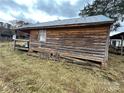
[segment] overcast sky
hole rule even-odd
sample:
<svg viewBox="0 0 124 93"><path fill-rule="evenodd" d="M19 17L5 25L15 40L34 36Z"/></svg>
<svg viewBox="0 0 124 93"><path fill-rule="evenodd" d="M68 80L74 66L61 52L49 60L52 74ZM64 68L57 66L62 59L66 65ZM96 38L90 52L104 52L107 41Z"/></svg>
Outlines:
<svg viewBox="0 0 124 93"><path fill-rule="evenodd" d="M37 22L37 21L41 22L54 20L61 19L76 17L78 17L78 14L79 12L83 7L84 6L88 3L89 3L93 0L0 0L0 18L1 22L3 20L7 21L14 20L23 20L25 19L29 21L33 21L32 20Z"/></svg>

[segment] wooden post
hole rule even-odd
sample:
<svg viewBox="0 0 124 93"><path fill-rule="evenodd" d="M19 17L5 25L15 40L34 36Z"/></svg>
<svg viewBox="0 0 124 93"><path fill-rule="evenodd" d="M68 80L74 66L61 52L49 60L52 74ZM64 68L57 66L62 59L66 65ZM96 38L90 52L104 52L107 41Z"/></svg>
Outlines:
<svg viewBox="0 0 124 93"><path fill-rule="evenodd" d="M15 51L16 44L16 40L14 38L14 42L13 47Z"/></svg>
<svg viewBox="0 0 124 93"><path fill-rule="evenodd" d="M110 38L109 35L112 27L110 27L112 26L108 27L106 38L106 40L105 53L104 60L101 64L102 69L103 68L106 68L107 67L108 57L109 46L110 42L109 43Z"/></svg>
<svg viewBox="0 0 124 93"><path fill-rule="evenodd" d="M14 39L13 48L15 51L16 43L16 39L17 31L15 31L15 35L13 35L13 41Z"/></svg>
<svg viewBox="0 0 124 93"><path fill-rule="evenodd" d="M123 54L123 46L124 36L122 34L121 39L121 57Z"/></svg>

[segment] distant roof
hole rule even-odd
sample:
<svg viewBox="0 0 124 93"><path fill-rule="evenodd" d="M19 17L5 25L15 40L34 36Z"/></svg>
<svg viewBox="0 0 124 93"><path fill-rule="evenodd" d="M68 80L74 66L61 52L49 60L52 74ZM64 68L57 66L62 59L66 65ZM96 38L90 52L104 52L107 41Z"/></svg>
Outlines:
<svg viewBox="0 0 124 93"><path fill-rule="evenodd" d="M83 26L87 25L91 25L100 24L101 23L102 24L109 23L113 23L114 21L114 20L102 15L98 15L96 16L92 16L77 18L70 19L58 20L52 21L40 23L38 24L26 25L22 27L16 28L19 29L29 29L36 28L34 29L39 28L46 28L57 27L71 25L83 25Z"/></svg>
<svg viewBox="0 0 124 93"><path fill-rule="evenodd" d="M112 36L110 36L110 39L121 39L123 35L124 38L124 32L121 32Z"/></svg>
<svg viewBox="0 0 124 93"><path fill-rule="evenodd" d="M110 32L110 36L113 36L120 33L124 32L124 26L120 26L122 27L118 27L116 31L112 31Z"/></svg>

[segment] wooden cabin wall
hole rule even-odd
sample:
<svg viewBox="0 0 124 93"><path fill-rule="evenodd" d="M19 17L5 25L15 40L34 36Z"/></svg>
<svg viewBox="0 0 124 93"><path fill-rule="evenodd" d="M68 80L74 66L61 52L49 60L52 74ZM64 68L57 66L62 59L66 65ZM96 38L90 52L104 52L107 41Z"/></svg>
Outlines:
<svg viewBox="0 0 124 93"><path fill-rule="evenodd" d="M30 33L30 40L33 41L37 41L38 39L38 33L40 33L36 30L31 30Z"/></svg>
<svg viewBox="0 0 124 93"><path fill-rule="evenodd" d="M39 37L39 31L37 30L31 30L30 33L30 38L29 42L30 40L29 45L29 51L32 51L32 48L36 48L39 47L39 43L38 45L39 41L38 39ZM36 44L35 45L35 43L36 43Z"/></svg>
<svg viewBox="0 0 124 93"><path fill-rule="evenodd" d="M58 50L61 46L61 49L64 45L65 51L62 51L66 54L74 56L72 57L76 57L76 56L83 59L83 58L86 59L97 61L103 62L108 58L104 58L109 56L106 56L106 55L108 51L106 51L106 47L108 47L105 45L109 42L107 40L108 36L109 26L89 26L87 27L82 27L68 28L64 28L48 29L47 32L47 42L53 43L53 47L51 44L50 46L52 46L52 48L55 48L55 44L60 45L58 48L57 46ZM65 47L69 47L68 49ZM70 51L69 50L70 47L71 48ZM72 55L73 54L75 55Z"/></svg>
<svg viewBox="0 0 124 93"><path fill-rule="evenodd" d="M53 49L55 49L60 52L63 54L61 55L70 56L76 58L76 57L80 59L86 59L94 61L103 62L107 59L108 56L105 55L108 54L106 50L107 45L106 45L108 42L108 36L109 26L107 25L99 25L101 26L96 26L78 27L62 28L58 28L46 29L46 36L47 38L46 43L49 43L44 46ZM41 45L40 43L36 45L34 42L38 42L38 31L32 30L31 33L31 37L30 41L34 43L30 43L32 47L39 47Z"/></svg>
<svg viewBox="0 0 124 93"><path fill-rule="evenodd" d="M95 27L85 28L81 27L79 28L75 28L57 29L47 30L47 42L51 42L66 46L80 47L93 48L97 49L100 48L104 47L104 46L106 42L107 31L108 31L106 27Z"/></svg>

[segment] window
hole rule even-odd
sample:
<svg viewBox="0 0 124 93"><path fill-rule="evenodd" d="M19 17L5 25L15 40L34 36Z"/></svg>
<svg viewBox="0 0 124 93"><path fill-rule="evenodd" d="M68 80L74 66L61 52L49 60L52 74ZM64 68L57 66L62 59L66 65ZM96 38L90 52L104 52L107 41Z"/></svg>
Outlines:
<svg viewBox="0 0 124 93"><path fill-rule="evenodd" d="M115 48L116 46L116 41L113 41L112 44Z"/></svg>
<svg viewBox="0 0 124 93"><path fill-rule="evenodd" d="M12 38L14 41L16 38L16 34L14 34Z"/></svg>
<svg viewBox="0 0 124 93"><path fill-rule="evenodd" d="M41 30L39 34L39 41L45 43L46 41L46 31L45 30Z"/></svg>

